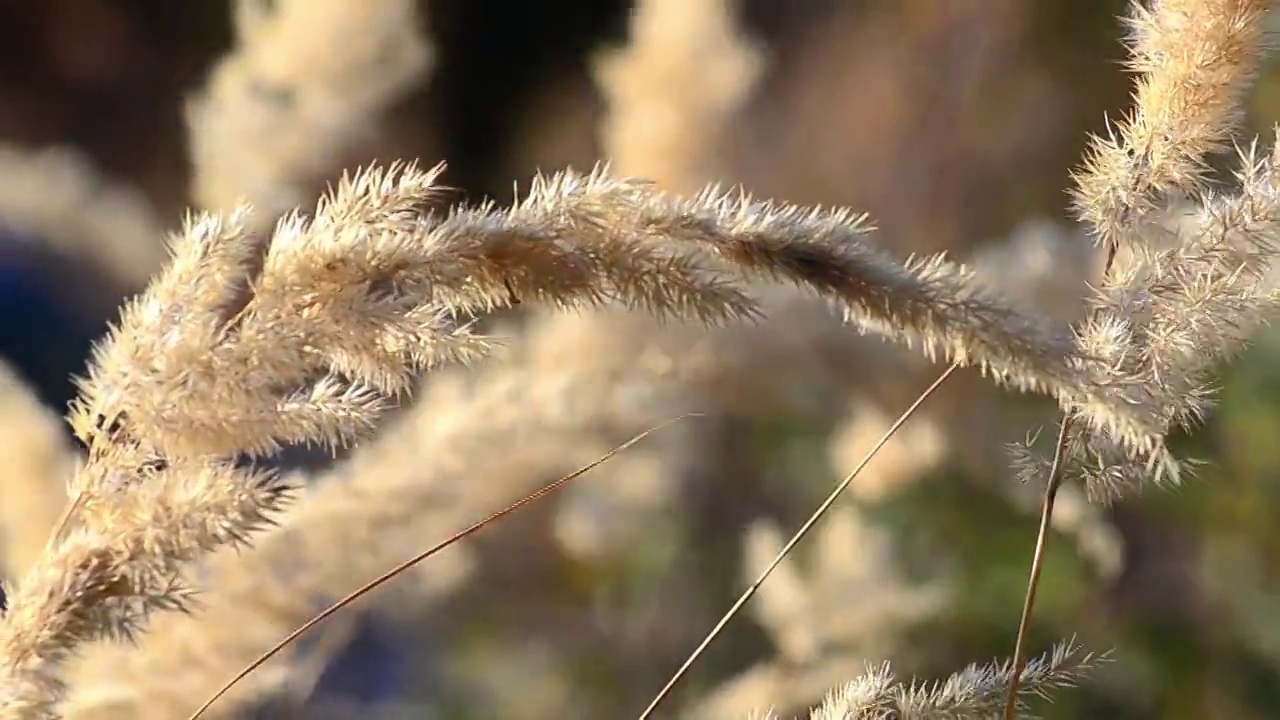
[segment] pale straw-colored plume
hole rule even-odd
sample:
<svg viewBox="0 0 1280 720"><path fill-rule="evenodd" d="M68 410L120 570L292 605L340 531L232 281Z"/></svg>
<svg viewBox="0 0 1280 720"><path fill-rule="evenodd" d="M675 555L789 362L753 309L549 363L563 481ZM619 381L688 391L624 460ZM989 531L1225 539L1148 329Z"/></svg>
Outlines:
<svg viewBox="0 0 1280 720"><path fill-rule="evenodd" d="M255 229L267 229L278 215L311 201L313 191L377 138L385 112L422 82L431 70L434 55L419 27L421 19L417 0L234 0L235 45L213 70L206 85L185 107L193 172L192 195L197 207L225 213L244 200L256 207Z"/></svg>
<svg viewBox="0 0 1280 720"><path fill-rule="evenodd" d="M1143 414L1161 434L1199 422L1209 407L1214 393L1212 373L1217 364L1234 356L1277 309L1273 278L1280 188L1275 177L1273 154L1260 152L1255 141L1239 153L1239 166L1228 189L1211 189L1208 178L1210 154L1225 149L1238 123L1242 98L1266 44L1264 25L1269 3L1253 0L1186 2L1176 0L1134 5L1129 19L1131 66L1138 74L1134 108L1112 136L1093 138L1084 168L1077 173L1076 210L1106 251L1109 270L1087 300L1087 318L1076 331L1080 351L1098 359L1133 386L1143 388ZM1091 420L1068 427L1066 471L1084 478L1091 497L1106 500L1127 489L1179 478L1179 466L1134 455L1117 434ZM1050 464L1021 447L1014 451L1015 467L1027 477L1044 476ZM1090 419L1098 416L1095 408L1076 409Z"/></svg>
<svg viewBox="0 0 1280 720"><path fill-rule="evenodd" d="M932 684L902 683L895 678L888 663L869 669L865 674L831 691L823 701L809 716L810 720L978 720L1000 717L1012 669L1008 663L985 665L972 665L941 682ZM1073 640L1059 645L1044 655L1029 662L1023 671L1021 688L1024 696L1044 699L1054 690L1076 685L1083 676L1105 661L1106 657L1084 652ZM1035 718L1026 705L1020 705L1017 718Z"/></svg>
<svg viewBox="0 0 1280 720"><path fill-rule="evenodd" d="M202 569L201 611L194 615L165 614L134 646L109 645L92 649L76 667L65 716L82 720L137 717L140 713L183 717L239 669L318 610L318 600L337 596L499 506L600 455L617 433L646 428L677 415L690 405L685 387L664 377L659 369L628 354L564 357L565 327L579 318L565 314L538 321L526 342L504 354L503 362L475 368L449 368L430 375L414 405L389 423L376 439L360 446L345 463L306 482L306 489L273 529L258 536L252 548L214 556ZM381 593L317 629L326 636L298 656L283 657L254 673L215 706L211 717L238 717L256 707L304 704L298 680L314 671L310 666L341 648L342 621L370 610L419 627L432 622L440 648L422 649L419 654L443 653L452 641L445 629L459 623L450 615L460 607L476 608L478 601L450 602L471 578L481 555L469 542L452 547ZM526 546L524 561L530 560L527 531L499 525L488 534L487 545ZM618 468L611 462L593 482L618 482ZM674 438L693 429L686 426L663 437Z"/></svg>
<svg viewBox="0 0 1280 720"><path fill-rule="evenodd" d="M1113 126L1110 135L1094 137L1077 181L1075 202L1079 216L1094 229L1100 244L1147 243L1144 236L1152 218L1175 193L1196 194L1203 188L1208 172L1207 156L1227 148L1241 117L1241 104L1260 60L1269 0L1158 0L1147 5L1133 1L1127 21L1129 54L1128 68L1137 74L1133 109Z"/></svg>
<svg viewBox="0 0 1280 720"><path fill-rule="evenodd" d="M1215 368L1239 354L1253 335L1280 310L1274 277L1280 204L1280 184L1274 153L1260 157L1255 144L1243 152L1235 191L1205 196L1205 204L1189 210L1171 227L1168 248L1118 253L1111 275L1092 298L1093 315L1079 335L1100 356L1112 358L1116 366L1142 380L1150 392L1152 415L1166 431L1197 425L1210 409L1216 391ZM1109 499L1126 490L1166 478L1123 451L1109 435L1074 430L1069 434L1068 469L1082 477L1094 498ZM1015 466L1031 477L1048 468L1019 448L1015 453Z"/></svg>
<svg viewBox="0 0 1280 720"><path fill-rule="evenodd" d="M0 626L0 718L57 718L57 704L64 691L64 664L86 643L108 639L127 639L143 628L150 612L190 609L191 589L183 575L189 565L217 547L239 543L266 524L285 499L286 488L269 474L242 470L219 460L180 460L161 467L142 465L143 458L122 448L105 454L77 473L78 486L103 485L102 481L135 483L131 491L90 498L81 505L77 524L50 547L11 590L8 609Z"/></svg>
<svg viewBox="0 0 1280 720"><path fill-rule="evenodd" d="M754 315L753 303L737 286L748 280L785 281L831 299L860 327L923 346L924 350L975 366L1016 387L1047 390L1062 402L1085 404L1097 424L1114 428L1127 447L1157 452L1159 437L1146 428L1143 390L1077 351L1066 326L1016 311L973 279L971 271L938 257L899 265L870 245L866 220L847 210L803 209L710 190L688 200L666 195L641 182L614 179L602 170L585 175L567 172L535 181L527 196L507 211L484 206L437 215L413 213L432 193L436 174L394 166L361 174L343 183L311 219L287 216L274 233L259 276L242 211L225 220L210 217L194 220L178 246L174 269L125 311L121 340L101 352L74 416L82 438L119 422L148 425L154 442L179 452L223 452L230 446L262 453L315 434L336 445L371 423L382 405L375 393L402 391L414 370L481 351L481 345L453 316L534 300L561 307L611 300L631 308L713 322ZM216 429L202 422L197 445L183 447L181 424L166 423L165 416L191 409L185 402L149 404L155 394L128 383L168 388L184 401L233 408L265 405L236 398L275 396L283 385L294 392L264 415L245 414ZM186 350L183 364L140 373L132 356L162 345ZM230 314L238 289L252 281L253 293L228 327L213 321ZM103 398L120 405L111 418L93 408ZM206 315L205 323L174 323L177 313ZM260 369L249 376L227 372L247 364ZM359 382L345 385L331 374L344 373Z"/></svg>
<svg viewBox="0 0 1280 720"><path fill-rule="evenodd" d="M419 214L435 189L436 172L397 166L351 176L318 206L315 217L289 216L280 221L262 258L257 256L241 210L226 220L210 216L194 219L177 242L173 267L125 311L113 341L100 349L73 417L78 433L90 444L102 433L142 436L163 453L188 454L275 451L281 444L316 441L339 446L371 426L385 406L385 395L405 391L415 373L445 361L470 358L484 351L486 343L469 332L464 314L492 310L527 300L567 307L611 301L658 314L715 322L753 314L753 303L719 275L701 267L691 255L673 251L634 229L639 186L601 176L562 175L535 184L529 196L511 209L465 208L443 215ZM156 366L152 359L160 349L179 355L182 361ZM216 407L220 412L191 414L195 408ZM240 290L252 287L241 307Z"/></svg>
<svg viewBox="0 0 1280 720"><path fill-rule="evenodd" d="M614 168L629 175L642 176L673 192L694 192L717 175L724 133L764 71L762 53L751 45L735 21L733 4L726 0L640 0L630 14L629 41L623 48L603 53L594 63L595 79L609 106L600 128L602 145Z"/></svg>
<svg viewBox="0 0 1280 720"><path fill-rule="evenodd" d="M975 279L972 270L937 256L896 262L867 241L871 229L864 217L841 209L827 211L756 201L748 196L709 189L691 199L656 194L647 198L640 223L651 233L706 250L748 278L789 282L833 300L854 326L920 348L927 355L978 368L997 381L1019 389L1047 392L1065 408L1077 408L1090 426L1110 432L1126 450L1156 467L1172 463L1152 414L1148 389L1134 376L1118 371L1108 359L1094 356L1090 347L1079 345L1068 326L1036 314L1019 312Z"/></svg>

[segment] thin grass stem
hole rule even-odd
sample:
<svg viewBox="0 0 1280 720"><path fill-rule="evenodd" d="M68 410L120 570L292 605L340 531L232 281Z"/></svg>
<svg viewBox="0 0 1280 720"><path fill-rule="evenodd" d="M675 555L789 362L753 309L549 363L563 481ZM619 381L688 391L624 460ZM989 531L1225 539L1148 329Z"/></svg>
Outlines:
<svg viewBox="0 0 1280 720"><path fill-rule="evenodd" d="M852 471L831 491L825 499L801 526L769 564L749 586L723 616L673 675L641 714L638 720L647 720L651 715L732 619L753 596L772 573L833 505L839 497L892 437L923 404L961 365L952 362L895 421Z"/></svg>

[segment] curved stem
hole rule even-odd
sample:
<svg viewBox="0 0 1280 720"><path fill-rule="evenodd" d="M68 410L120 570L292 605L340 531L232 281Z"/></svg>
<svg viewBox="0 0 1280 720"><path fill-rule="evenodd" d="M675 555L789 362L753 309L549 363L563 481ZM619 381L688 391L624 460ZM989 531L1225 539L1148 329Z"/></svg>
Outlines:
<svg viewBox="0 0 1280 720"><path fill-rule="evenodd" d="M1039 527L1026 594L1016 637L1011 676L1004 711L1004 720L1016 720L1018 691L1025 664L1026 641L1036 599L1057 492L1061 486L1062 472L1062 462L1067 444L1071 418L1064 415L1061 422L1051 467L1043 497Z"/></svg>
<svg viewBox="0 0 1280 720"><path fill-rule="evenodd" d="M475 523L405 561L365 584L331 605L294 630L231 678L211 697L189 716L187 720L198 720L217 701L239 682L280 652L303 634L365 595L396 577L417 564L501 518L560 489L569 482L581 476L655 432L678 421L698 414L689 413L670 420L637 434L590 463Z"/></svg>
<svg viewBox="0 0 1280 720"><path fill-rule="evenodd" d="M641 714L638 720L647 720L730 621L751 598L782 561L835 503L839 496L899 429L917 410L960 366L953 363L932 383L890 427L850 474L841 481L796 532L757 578L753 581L657 694Z"/></svg>

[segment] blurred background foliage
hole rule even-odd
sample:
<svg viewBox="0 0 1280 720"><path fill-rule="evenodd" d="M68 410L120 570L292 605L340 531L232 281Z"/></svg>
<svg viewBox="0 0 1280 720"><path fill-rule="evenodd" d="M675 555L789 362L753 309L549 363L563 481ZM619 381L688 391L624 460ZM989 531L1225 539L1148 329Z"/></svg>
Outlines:
<svg viewBox="0 0 1280 720"><path fill-rule="evenodd" d="M868 211L902 253L946 250L962 258L1034 221L1065 223L1066 188L1087 136L1127 105L1117 0L743 0L735 6L744 29L764 49L765 69L756 91L727 129L711 181L742 184L763 195L800 203L841 204ZM1115 660L1081 691L1064 692L1044 716L1167 720L1274 718L1280 703L1280 475L1280 339L1267 337L1222 376L1223 402L1204 429L1178 443L1206 462L1195 479L1174 490L1148 493L1099 512L1102 551L1071 530L1054 535L1037 612L1033 648L1075 635L1092 650L1114 648ZM170 228L191 203L191 163L181 106L233 44L228 3L216 0L1 0L0 5L0 142L16 148L74 147L110 182L131 186ZM421 3L422 29L435 52L431 77L390 109L377 152L451 163L447 179L461 197L509 200L513 181L526 181L538 168L583 167L605 157L597 130L605 109L590 72L599 49L627 41L626 0L433 0ZM540 587L567 587L565 612L591 612L599 623L637 606L683 616L679 631L650 662L580 653L556 660L576 706L630 711L653 690L744 583L742 535L755 518L772 518L787 535L838 478L829 456L851 467L853 459L830 446L835 416L767 414L724 419L701 450L709 483L741 487L699 495L678 521L657 517L645 540L622 558L563 557ZM859 494L854 503L865 522L891 540L894 564L908 586L946 577L948 597L893 630L893 643L855 648L859 664L890 656L904 674L941 677L969 662L1009 656L1034 539L1036 487L1019 489L998 472L1000 444L1050 418L1043 403L1008 396L978 401L961 392L942 415L998 412L1017 421L969 420L968 434L950 435L945 458L889 490ZM0 353L58 413L74 392L67 377L83 368L89 345L136 284L101 275L82 255L65 250L18 217L24 206L0 198ZM766 621L743 617L710 652L675 698L692 715L777 650ZM520 593L455 619L452 664L494 665L502 652L489 641ZM1266 71L1250 106L1251 128L1264 132L1280 117L1280 73ZM550 651L532 646L504 657L508 691ZM472 705L454 697L443 716L480 718L508 705L490 698ZM855 583L845 588L851 622L882 623L859 607L870 588ZM0 197L29 181L13 176L0 182ZM667 597L674 567L684 576L677 598ZM621 628L604 638L624 644L630 631ZM806 546L797 562L818 562ZM545 698L530 708L560 707Z"/></svg>

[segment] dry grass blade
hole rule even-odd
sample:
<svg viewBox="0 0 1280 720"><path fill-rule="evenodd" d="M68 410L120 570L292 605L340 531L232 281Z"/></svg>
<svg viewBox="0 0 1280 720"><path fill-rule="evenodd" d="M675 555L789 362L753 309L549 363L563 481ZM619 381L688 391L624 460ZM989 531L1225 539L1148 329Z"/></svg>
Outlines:
<svg viewBox="0 0 1280 720"><path fill-rule="evenodd" d="M498 520L528 505L546 497L654 433L686 418L700 416L696 413L687 413L638 433L590 463L558 479L512 504L484 518L403 562L348 594L325 609L296 629L230 679L211 697L189 716L188 720L197 720L240 681L267 662L301 636L352 603L393 579L412 567Z"/></svg>
<svg viewBox="0 0 1280 720"><path fill-rule="evenodd" d="M640 720L648 719L659 705L737 613L754 595L763 583L816 524L879 451L936 390L940 387L962 366L958 363L951 363L917 398L894 422L854 469L837 485L783 547L776 556L735 602L639 716Z"/></svg>
<svg viewBox="0 0 1280 720"><path fill-rule="evenodd" d="M1063 413L1041 505L1041 513L1023 607L1020 616L1011 666L1011 674L1004 712L1004 720L1013 720L1017 717L1019 685L1024 671L1027 635L1034 610L1057 494L1063 478L1067 452L1071 437L1073 414ZM1103 274L1104 279L1110 276L1117 257L1117 246L1112 244L1107 247L1107 251Z"/></svg>
<svg viewBox="0 0 1280 720"><path fill-rule="evenodd" d="M1024 603L1018 627L1014 653L1011 663L1011 674L1004 712L1005 720L1013 720L1017 717L1019 687L1025 664L1025 652L1027 637L1036 599L1056 497L1061 484L1063 460L1069 438L1070 416L1064 416L1061 422L1050 472L1042 501L1042 511Z"/></svg>

